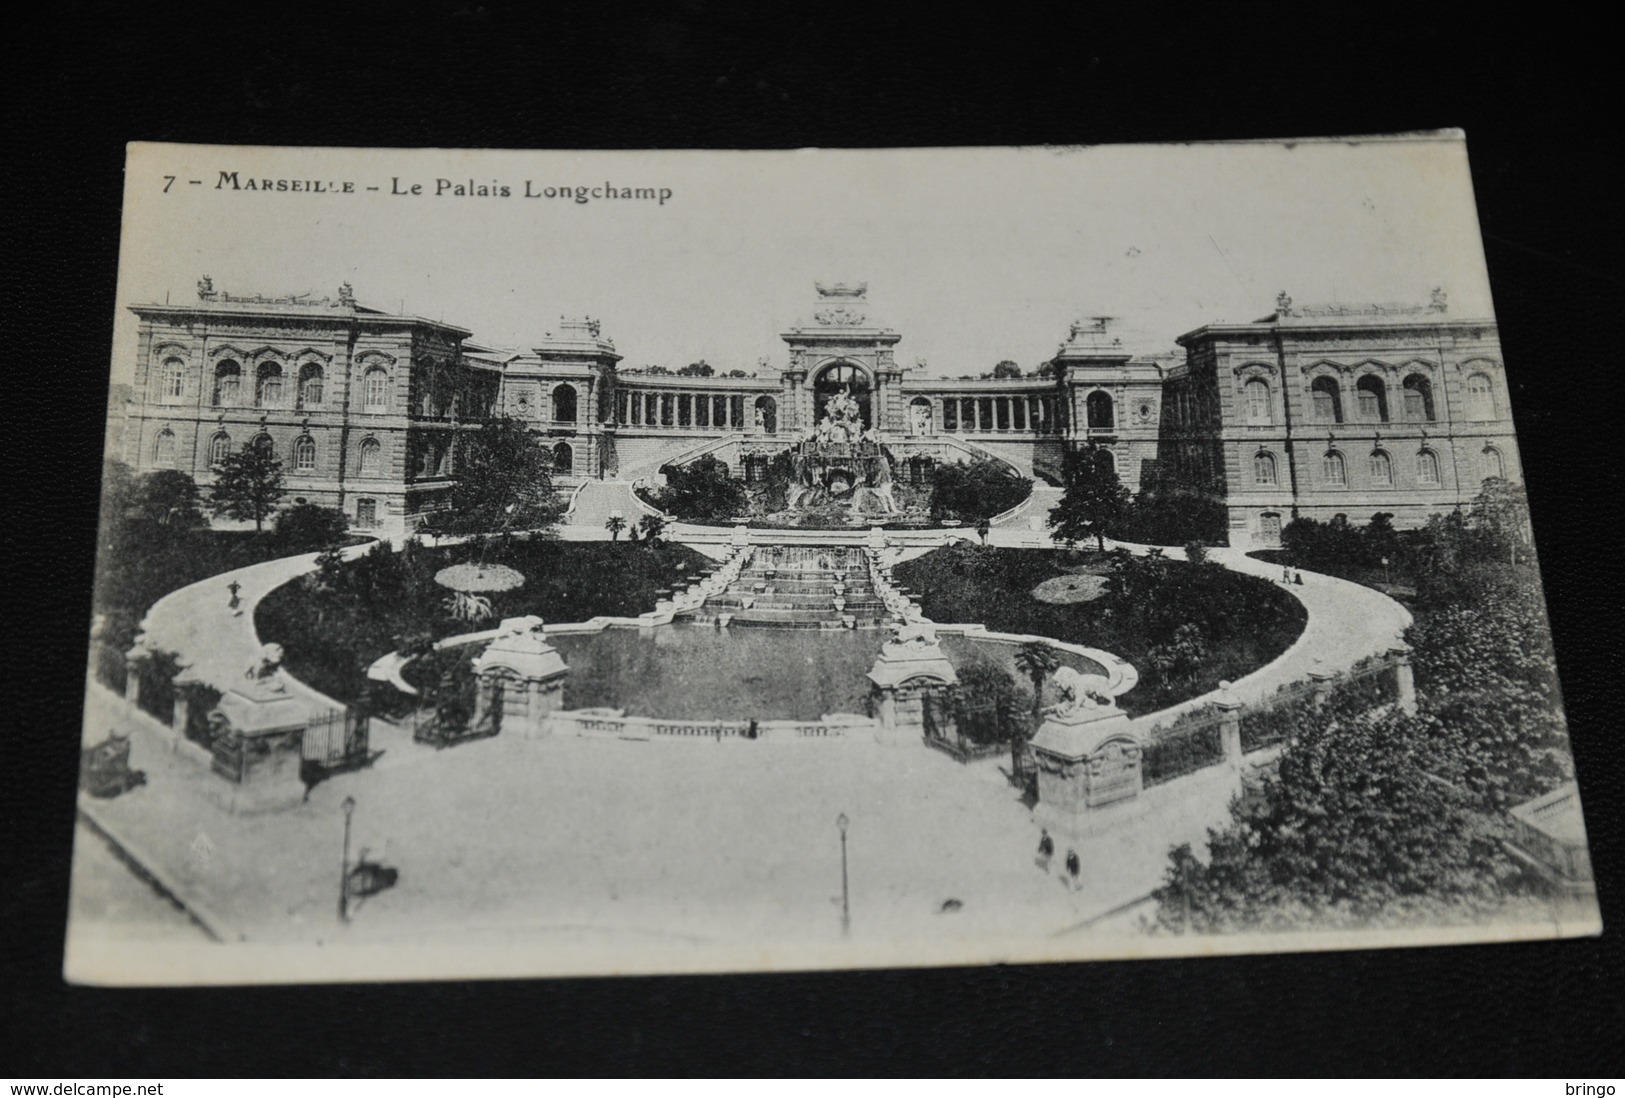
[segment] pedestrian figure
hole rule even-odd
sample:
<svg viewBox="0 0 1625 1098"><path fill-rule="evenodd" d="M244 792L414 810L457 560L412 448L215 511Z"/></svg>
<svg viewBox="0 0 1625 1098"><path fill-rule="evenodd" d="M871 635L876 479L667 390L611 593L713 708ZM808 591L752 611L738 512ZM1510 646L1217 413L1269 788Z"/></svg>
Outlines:
<svg viewBox="0 0 1625 1098"><path fill-rule="evenodd" d="M241 584L234 580L227 585L230 596L228 605L237 614L241 614L239 593Z"/></svg>
<svg viewBox="0 0 1625 1098"><path fill-rule="evenodd" d="M1075 850L1069 849L1066 856L1065 865L1074 889L1077 887L1081 866L1080 860Z"/></svg>
<svg viewBox="0 0 1625 1098"><path fill-rule="evenodd" d="M987 519L984 518L979 524L977 528L977 533L984 547L986 546L990 530L990 525Z"/></svg>
<svg viewBox="0 0 1625 1098"><path fill-rule="evenodd" d="M1291 571L1289 567L1283 565L1283 570L1281 582L1284 584L1290 585L1292 581Z"/></svg>
<svg viewBox="0 0 1625 1098"><path fill-rule="evenodd" d="M1294 578L1293 582L1297 585L1303 585L1301 574L1301 572L1294 571Z"/></svg>
<svg viewBox="0 0 1625 1098"><path fill-rule="evenodd" d="M1043 829L1038 847L1038 863L1047 873L1054 851L1054 842L1047 829Z"/></svg>
<svg viewBox="0 0 1625 1098"><path fill-rule="evenodd" d="M749 723L747 734L747 738L751 740L757 739L759 730L758 722L756 718L752 718Z"/></svg>

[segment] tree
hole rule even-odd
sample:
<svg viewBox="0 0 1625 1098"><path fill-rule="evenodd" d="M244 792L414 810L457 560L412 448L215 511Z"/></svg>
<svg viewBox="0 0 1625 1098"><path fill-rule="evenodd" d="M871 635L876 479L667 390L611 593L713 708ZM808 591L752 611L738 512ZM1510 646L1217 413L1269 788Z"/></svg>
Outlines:
<svg viewBox="0 0 1625 1098"><path fill-rule="evenodd" d="M1516 564L1520 547L1528 541L1529 519L1527 500L1521 488L1500 477L1492 477L1485 480L1469 511L1468 520L1470 526L1477 530L1497 555L1505 554L1509 564Z"/></svg>
<svg viewBox="0 0 1625 1098"><path fill-rule="evenodd" d="M678 376L695 377L713 377L715 369L702 359L683 367L677 371Z"/></svg>
<svg viewBox="0 0 1625 1098"><path fill-rule="evenodd" d="M728 371L725 376L731 378L741 378L753 376L752 374L742 369L735 368Z"/></svg>
<svg viewBox="0 0 1625 1098"><path fill-rule="evenodd" d="M199 488L191 476L178 470L160 470L144 474L135 484L131 499L130 518L175 530L198 528L205 524Z"/></svg>
<svg viewBox="0 0 1625 1098"><path fill-rule="evenodd" d="M743 483L729 476L728 466L712 455L704 455L687 465L666 470L667 486L655 495L656 505L684 520L699 522L716 522L730 519L742 513L748 504L748 493Z"/></svg>
<svg viewBox="0 0 1625 1098"><path fill-rule="evenodd" d="M1033 371L1033 376L1041 378L1050 378L1055 376L1056 370L1056 366L1053 360L1049 360L1039 364Z"/></svg>
<svg viewBox="0 0 1625 1098"><path fill-rule="evenodd" d="M1032 728L1035 733L1042 722L1042 689L1045 679L1056 671L1060 665L1057 655L1049 645L1038 642L1025 642L1016 653L1013 661L1016 669L1031 680L1033 689ZM1025 746L1025 738L1019 732L1013 737L1012 750L1012 773L1019 775Z"/></svg>
<svg viewBox="0 0 1625 1098"><path fill-rule="evenodd" d="M1006 359L999 362L994 366L990 376L996 379L1020 378L1022 374L1021 368L1016 362Z"/></svg>
<svg viewBox="0 0 1625 1098"><path fill-rule="evenodd" d="M243 449L227 454L216 467L216 478L211 491L210 502L215 512L240 521L253 519L257 533L263 532L263 522L274 510L285 493L281 462L275 458L269 447L250 445Z"/></svg>
<svg viewBox="0 0 1625 1098"><path fill-rule="evenodd" d="M668 524L667 520L663 515L647 514L640 518L637 524L637 529L642 535L646 543L652 546L656 544Z"/></svg>
<svg viewBox="0 0 1625 1098"><path fill-rule="evenodd" d="M1099 459L1097 450L1092 446L1067 456L1065 473L1066 487L1061 502L1050 510L1050 523L1057 537L1070 544L1093 536L1102 551L1107 527L1121 519L1130 506L1131 497L1113 469Z"/></svg>
<svg viewBox="0 0 1625 1098"><path fill-rule="evenodd" d="M343 540L348 531L349 521L343 510L303 502L277 513L272 535L292 553L327 548Z"/></svg>
<svg viewBox="0 0 1625 1098"><path fill-rule="evenodd" d="M612 541L618 541L618 537L627 527L627 523L624 517L619 514L614 514L609 517L605 523L605 529L611 533Z"/></svg>
<svg viewBox="0 0 1625 1098"><path fill-rule="evenodd" d="M544 528L559 519L563 509L552 490L552 457L543 439L519 421L504 417L486 421L478 431L464 436L459 461L459 477L450 494L448 507L440 514L438 524L455 533L477 534Z"/></svg>
<svg viewBox="0 0 1625 1098"><path fill-rule="evenodd" d="M943 463L935 468L930 505L931 518L938 521L945 519L976 520L1001 513L1025 500L1031 492L1031 480L1013 473L1007 465L993 461Z"/></svg>

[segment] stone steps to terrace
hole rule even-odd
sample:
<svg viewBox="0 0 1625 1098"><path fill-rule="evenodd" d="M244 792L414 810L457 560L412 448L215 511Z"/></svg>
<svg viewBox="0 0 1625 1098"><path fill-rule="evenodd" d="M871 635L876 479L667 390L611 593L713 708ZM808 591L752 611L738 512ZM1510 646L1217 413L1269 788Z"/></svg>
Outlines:
<svg viewBox="0 0 1625 1098"><path fill-rule="evenodd" d="M886 618L885 604L876 593L863 556L797 547L771 547L758 551L753 561L725 591L710 596L693 617L702 622L726 618L730 623L788 628L847 628L874 627Z"/></svg>

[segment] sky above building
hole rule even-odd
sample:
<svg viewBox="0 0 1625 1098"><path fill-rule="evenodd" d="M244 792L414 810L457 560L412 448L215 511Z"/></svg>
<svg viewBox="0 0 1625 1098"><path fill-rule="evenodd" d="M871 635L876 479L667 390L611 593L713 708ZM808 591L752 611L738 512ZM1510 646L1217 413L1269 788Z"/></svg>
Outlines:
<svg viewBox="0 0 1625 1098"><path fill-rule="evenodd" d="M902 335L897 358L937 376L980 374L1004 358L1030 369L1053 355L1077 317L1111 316L1127 347L1142 354L1173 350L1175 336L1207 323L1267 316L1281 290L1300 303L1426 302L1433 286L1447 290L1453 317L1493 314L1464 141L1446 134L1429 138L1080 148L739 152L546 152L133 146L127 175L119 302L195 301L199 277L230 294L331 296L347 281L362 304L458 324L487 346L529 348L568 315L597 318L630 367L708 362L722 371L786 358L780 332L811 314L815 281L867 281L872 314ZM122 307L114 321L112 381L130 381L136 353L136 318ZM629 197L593 195L607 186Z"/></svg>

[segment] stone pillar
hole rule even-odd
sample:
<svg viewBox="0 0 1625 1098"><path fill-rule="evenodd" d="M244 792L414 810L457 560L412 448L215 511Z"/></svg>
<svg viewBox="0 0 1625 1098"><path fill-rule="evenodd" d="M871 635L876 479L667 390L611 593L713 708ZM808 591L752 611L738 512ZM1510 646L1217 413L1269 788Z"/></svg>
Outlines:
<svg viewBox="0 0 1625 1098"><path fill-rule="evenodd" d="M132 648L126 655L126 679L124 696L125 700L133 704L139 704L141 692L141 670L148 656L147 650L140 648Z"/></svg>
<svg viewBox="0 0 1625 1098"><path fill-rule="evenodd" d="M1389 652L1394 664L1397 692L1397 705L1405 714L1414 716L1417 712L1417 700L1414 681L1414 672L1411 659L1412 649L1407 646L1400 646Z"/></svg>
<svg viewBox="0 0 1625 1098"><path fill-rule="evenodd" d="M173 710L171 726L177 737L185 738L189 716L190 695L181 682L177 681L174 695Z"/></svg>
<svg viewBox="0 0 1625 1098"><path fill-rule="evenodd" d="M1327 670L1322 659L1316 658L1308 675L1311 685L1314 704L1318 707L1324 705L1328 698L1332 688L1333 683L1337 677L1335 673Z"/></svg>
<svg viewBox="0 0 1625 1098"><path fill-rule="evenodd" d="M1238 769L1242 764L1243 756L1240 733L1240 726L1242 705L1232 692L1230 682L1221 680L1216 704L1220 712L1220 738L1226 764Z"/></svg>

